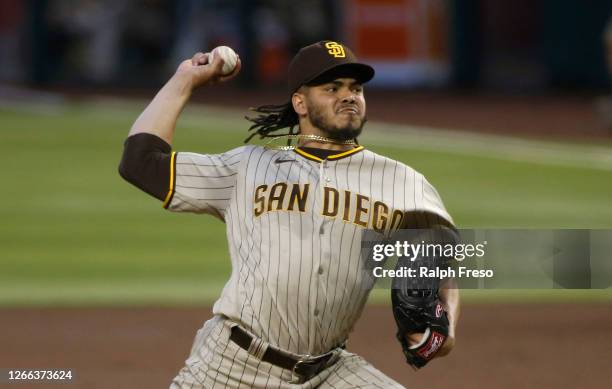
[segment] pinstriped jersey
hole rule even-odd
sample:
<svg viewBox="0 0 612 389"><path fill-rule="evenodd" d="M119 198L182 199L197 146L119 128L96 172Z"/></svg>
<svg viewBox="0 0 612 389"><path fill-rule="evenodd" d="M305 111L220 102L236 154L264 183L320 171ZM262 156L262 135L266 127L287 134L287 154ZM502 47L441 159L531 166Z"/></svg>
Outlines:
<svg viewBox="0 0 612 389"><path fill-rule="evenodd" d="M372 285L362 272L361 237L366 229L388 232L405 225L411 211L426 211L453 224L437 192L420 173L406 165L360 147L321 159L300 149L285 151L248 145L217 155L207 155L180 152L173 154L171 187L164 205L170 210L211 214L225 221L232 268L231 275L213 309L213 313L224 315L276 347L298 354L319 355L343 343L360 315Z"/></svg>

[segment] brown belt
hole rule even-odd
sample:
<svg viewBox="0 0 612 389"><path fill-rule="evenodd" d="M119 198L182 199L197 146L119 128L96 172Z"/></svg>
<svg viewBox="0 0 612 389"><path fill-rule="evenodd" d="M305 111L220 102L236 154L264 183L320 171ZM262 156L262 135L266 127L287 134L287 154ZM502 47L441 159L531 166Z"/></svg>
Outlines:
<svg viewBox="0 0 612 389"><path fill-rule="evenodd" d="M268 347L261 360L291 371L302 378L302 382L306 381L313 377L326 368L328 364L338 352L334 350L316 357L309 357L306 359L298 359L280 350ZM230 340L242 348L248 351L253 340L253 336L238 326L233 326L231 330Z"/></svg>

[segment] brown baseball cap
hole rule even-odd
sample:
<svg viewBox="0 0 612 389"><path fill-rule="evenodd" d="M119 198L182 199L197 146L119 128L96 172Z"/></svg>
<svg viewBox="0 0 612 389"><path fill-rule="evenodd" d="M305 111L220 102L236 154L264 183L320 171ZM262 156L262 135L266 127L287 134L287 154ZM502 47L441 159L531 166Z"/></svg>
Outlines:
<svg viewBox="0 0 612 389"><path fill-rule="evenodd" d="M332 41L321 41L302 48L294 57L289 65L288 76L288 91L290 96L303 85L315 85L327 82L337 78L344 77L354 78L360 82L365 83L371 80L374 76L374 70L371 66L358 62L357 58L351 50L346 46L340 43Z"/></svg>

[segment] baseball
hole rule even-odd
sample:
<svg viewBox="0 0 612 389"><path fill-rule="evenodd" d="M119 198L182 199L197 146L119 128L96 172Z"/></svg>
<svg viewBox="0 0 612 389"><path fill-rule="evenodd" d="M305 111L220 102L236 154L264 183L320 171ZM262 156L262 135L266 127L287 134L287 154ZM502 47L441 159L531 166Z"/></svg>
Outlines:
<svg viewBox="0 0 612 389"><path fill-rule="evenodd" d="M222 74L225 75L229 74L233 71L236 66L238 57L234 50L227 46L218 46L213 49L211 53L212 57L211 58L211 63L218 54L224 60L224 64L222 68Z"/></svg>

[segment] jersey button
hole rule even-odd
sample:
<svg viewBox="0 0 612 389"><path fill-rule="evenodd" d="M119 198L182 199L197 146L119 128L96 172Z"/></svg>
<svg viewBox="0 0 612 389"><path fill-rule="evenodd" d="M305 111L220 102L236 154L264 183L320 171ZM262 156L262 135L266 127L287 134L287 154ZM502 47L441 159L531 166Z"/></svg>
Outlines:
<svg viewBox="0 0 612 389"><path fill-rule="evenodd" d="M314 316L318 316L319 315L319 311L318 308L315 308L314 312Z"/></svg>
<svg viewBox="0 0 612 389"><path fill-rule="evenodd" d="M318 270L318 274L323 274L324 272L324 270L322 266L319 266Z"/></svg>

